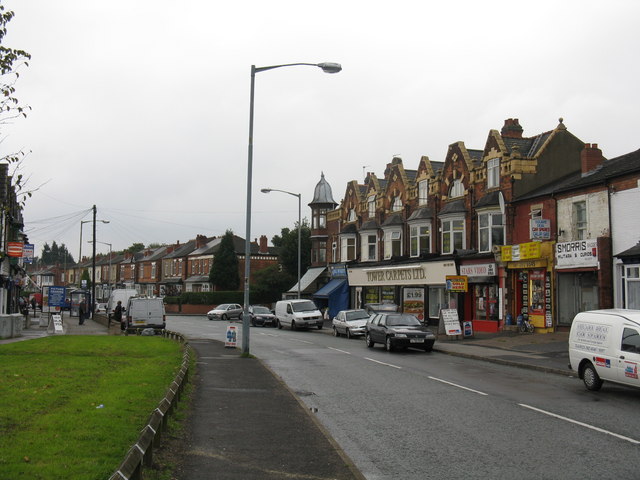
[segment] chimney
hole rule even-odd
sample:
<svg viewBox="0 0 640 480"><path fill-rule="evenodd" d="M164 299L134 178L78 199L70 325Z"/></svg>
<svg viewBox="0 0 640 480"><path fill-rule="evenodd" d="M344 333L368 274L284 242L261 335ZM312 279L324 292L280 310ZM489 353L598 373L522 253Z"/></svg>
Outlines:
<svg viewBox="0 0 640 480"><path fill-rule="evenodd" d="M259 249L259 253L264 254L268 253L268 246L267 248L268 241L266 235L261 235L260 240Z"/></svg>
<svg viewBox="0 0 640 480"><path fill-rule="evenodd" d="M599 149L597 144L592 144L586 143L580 155L581 159L581 170L583 175L592 171L598 167L603 163L604 159L602 155L602 151Z"/></svg>
<svg viewBox="0 0 640 480"><path fill-rule="evenodd" d="M195 243L196 249L199 248L203 247L206 243L206 236L202 235L197 235Z"/></svg>
<svg viewBox="0 0 640 480"><path fill-rule="evenodd" d="M518 119L506 119L503 127L501 131L502 137L511 138L522 138L523 129L520 125Z"/></svg>

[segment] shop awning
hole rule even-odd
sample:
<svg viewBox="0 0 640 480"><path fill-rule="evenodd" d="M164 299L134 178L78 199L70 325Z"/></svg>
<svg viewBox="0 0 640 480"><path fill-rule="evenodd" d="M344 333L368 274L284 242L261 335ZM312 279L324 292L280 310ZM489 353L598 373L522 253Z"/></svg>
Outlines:
<svg viewBox="0 0 640 480"><path fill-rule="evenodd" d="M328 298L338 289L346 283L346 279L342 278L340 279L334 279L329 282L320 289L315 293L313 295L314 298Z"/></svg>
<svg viewBox="0 0 640 480"><path fill-rule="evenodd" d="M325 271L326 267L316 267L314 268L309 268L300 280L300 284L301 286L300 291L303 292ZM288 290L288 292L293 293L297 292L298 288L297 282L293 287Z"/></svg>

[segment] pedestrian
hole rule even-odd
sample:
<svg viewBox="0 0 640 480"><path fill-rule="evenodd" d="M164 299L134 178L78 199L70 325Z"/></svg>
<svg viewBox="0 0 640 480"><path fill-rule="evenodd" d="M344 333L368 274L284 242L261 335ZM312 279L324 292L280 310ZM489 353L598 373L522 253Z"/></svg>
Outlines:
<svg viewBox="0 0 640 480"><path fill-rule="evenodd" d="M36 307L37 303L34 296L31 300L31 305L33 309L33 315L35 318L36 314Z"/></svg>
<svg viewBox="0 0 640 480"><path fill-rule="evenodd" d="M86 303L84 299L82 299L79 305L79 311L78 309L79 319L79 325L83 325L84 323L86 308Z"/></svg>
<svg viewBox="0 0 640 480"><path fill-rule="evenodd" d="M123 329L122 326L122 314L123 310L122 303L119 299L115 308L114 307L113 315L114 321L115 321L121 324L120 325L121 330ZM109 320L109 327L110 325L110 318Z"/></svg>

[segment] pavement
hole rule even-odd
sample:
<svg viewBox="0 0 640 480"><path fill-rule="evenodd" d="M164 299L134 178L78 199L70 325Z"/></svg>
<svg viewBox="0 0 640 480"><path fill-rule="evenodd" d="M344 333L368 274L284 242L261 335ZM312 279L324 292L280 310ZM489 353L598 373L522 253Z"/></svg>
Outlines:
<svg viewBox="0 0 640 480"><path fill-rule="evenodd" d="M195 340L188 342L196 352L197 370L192 379L195 385L192 404L192 413L187 420L187 436L179 454L180 462L174 479L193 480L216 478L249 480L254 479L364 479L362 475L295 393L257 358L242 358L239 349L225 348L222 342L211 340ZM477 333L472 337L438 335L433 351L474 359L537 370L553 374L572 375L568 367L568 332L523 334L516 332ZM67 335L95 335L120 334L119 325L112 325L110 329L98 322L88 319L81 327L76 319L64 316L64 328ZM0 345L54 334L52 328L39 327L37 317L21 338L0 340ZM331 334L330 322L326 322L322 333Z"/></svg>

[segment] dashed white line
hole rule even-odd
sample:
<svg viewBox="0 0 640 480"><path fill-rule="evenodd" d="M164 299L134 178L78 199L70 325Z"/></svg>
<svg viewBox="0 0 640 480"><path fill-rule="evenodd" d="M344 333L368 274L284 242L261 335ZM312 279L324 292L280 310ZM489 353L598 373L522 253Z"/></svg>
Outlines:
<svg viewBox="0 0 640 480"><path fill-rule="evenodd" d="M297 339L296 338L292 338L290 340L299 342L301 343L312 344L314 343L309 341Z"/></svg>
<svg viewBox="0 0 640 480"><path fill-rule="evenodd" d="M479 391L457 384L441 379L435 377L429 376L428 378L432 380L436 381L452 386L472 392L480 395L487 396L489 394Z"/></svg>
<svg viewBox="0 0 640 480"><path fill-rule="evenodd" d="M522 407L571 423L602 433L627 441L634 444L640 444L640 441L621 435L612 432L575 420L547 411L531 406L524 404L517 404Z"/></svg>
<svg viewBox="0 0 640 480"><path fill-rule="evenodd" d="M343 353L349 355L351 355L351 353L343 350L332 347L328 347L329 349Z"/></svg>
<svg viewBox="0 0 640 480"><path fill-rule="evenodd" d="M364 359L383 365L398 369L402 369L402 367L395 365L383 362L366 357L364 357Z"/></svg>

